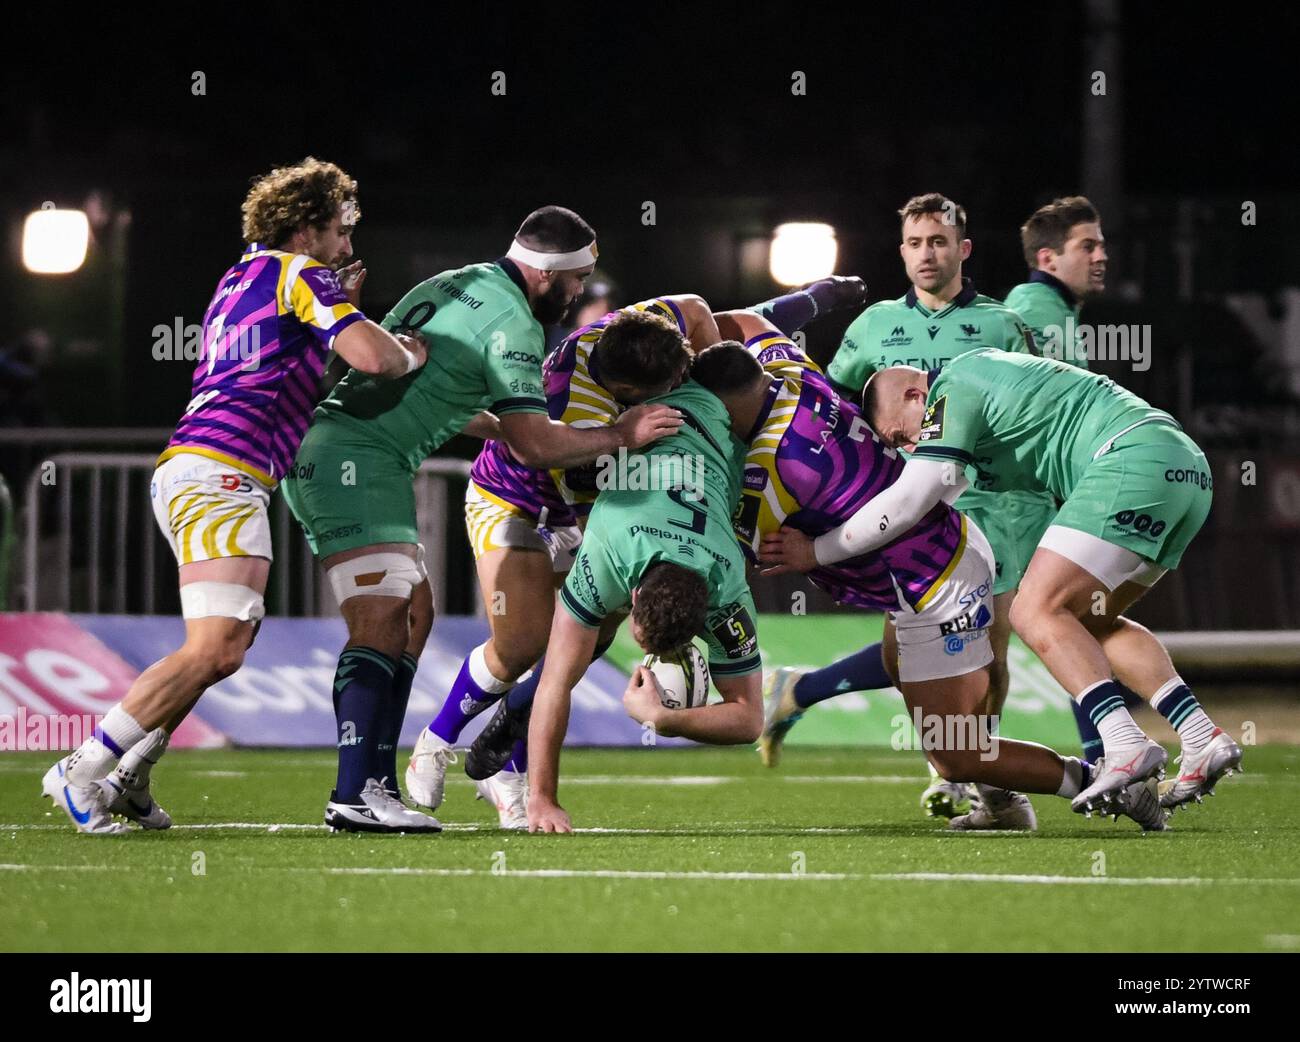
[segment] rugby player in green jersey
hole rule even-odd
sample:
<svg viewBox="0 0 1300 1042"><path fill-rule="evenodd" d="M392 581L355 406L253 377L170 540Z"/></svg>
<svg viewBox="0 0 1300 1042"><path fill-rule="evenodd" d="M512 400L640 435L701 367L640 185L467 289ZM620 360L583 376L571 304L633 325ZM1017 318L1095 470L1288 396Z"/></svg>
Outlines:
<svg viewBox="0 0 1300 1042"><path fill-rule="evenodd" d="M1006 297L1005 305L1014 310L1031 330L1041 356L1063 360L1084 369L1090 368L1086 352L1076 347L1076 325L1084 300L1103 291L1108 260L1098 212L1084 196L1059 198L1035 211L1019 231L1029 274L1027 281L1014 287Z"/></svg>
<svg viewBox="0 0 1300 1042"><path fill-rule="evenodd" d="M863 395L868 420L884 443L913 452L901 478L843 525L813 541L789 530L771 538L770 560L798 567L832 563L881 546L909 528L974 468L981 487L1048 491L1063 504L1036 549L1011 610L1011 625L1086 713L1102 735L1104 754L1071 804L1077 812L1126 805L1136 782L1157 777L1167 760L1166 751L1142 732L1125 708L1120 683L1145 698L1178 732L1182 746L1179 777L1159 798L1170 810L1211 792L1219 778L1239 767L1242 753L1229 734L1212 724L1154 634L1122 614L1167 571L1175 567L1210 510L1213 483L1206 457L1169 414L1155 408L1108 379L1057 361L982 349L954 360L940 371L897 366L874 375Z"/></svg>
<svg viewBox="0 0 1300 1042"><path fill-rule="evenodd" d="M689 709L669 709L663 706L655 677L638 666L623 699L630 716L661 734L717 744L753 743L762 728L761 666L753 600L747 583L745 561L730 522L739 495L747 446L730 432L728 412L720 399L691 380L653 401L674 408L686 418L681 429L644 450L651 488L604 488L592 506L579 552L560 593L527 734L531 784L527 812L530 831L570 832L570 819L558 802L559 756L568 720L572 690L590 663L602 628L612 616L630 612L630 634L648 654L666 654L701 636L708 646L709 669L723 702Z"/></svg>
<svg viewBox="0 0 1300 1042"><path fill-rule="evenodd" d="M593 270L597 254L594 231L576 212L548 205L524 220L504 258L440 273L409 291L382 323L387 330L420 332L429 345L429 362L405 378L385 382L351 370L319 407L282 489L324 568L349 630L349 640L340 657L333 690L339 733L339 777L326 809L326 822L336 829L375 831L437 831L436 820L407 809L401 802L396 777L396 747L416 666L433 621L432 597L418 540L413 479L423 459L470 423L505 439L518 459L531 466L576 467L617 450L638 447L675 430L682 420L670 407L633 407L610 426L586 430L550 421L542 388L543 324L560 320Z"/></svg>
<svg viewBox="0 0 1300 1042"><path fill-rule="evenodd" d="M1088 370L1088 352L1078 343L1077 324L1084 301L1103 292L1108 258L1098 212L1084 196L1058 198L1035 211L1020 229L1021 243L1029 274L1027 281L1012 288L1006 299L1007 306L1013 308L1030 328L1041 356L1062 360ZM1072 704L1085 760L1093 763L1101 755L1102 743L1098 732L1076 702ZM1126 701L1131 708L1137 697L1126 692Z"/></svg>
<svg viewBox="0 0 1300 1042"><path fill-rule="evenodd" d="M934 369L973 349L987 347L1032 354L1034 340L1017 314L994 299L978 293L961 271L972 250L965 209L939 193L928 193L909 200L901 210L901 255L911 287L902 298L874 303L850 325L826 375L854 402L872 373L895 364ZM1008 692L1009 606L1038 539L1055 510L1050 497L1028 492L997 494L972 488L955 505L985 533L995 554L994 620L989 632L994 658L990 671L988 716L998 716ZM896 640L892 623L886 620L884 640L816 672L780 668L770 677L767 693L767 724L760 740L760 755L769 767L778 763L784 736L809 706L842 693L891 686L884 662ZM966 787L943 782L931 768L931 783L921 797L926 813L950 818L960 813L969 794ZM1010 806L1008 794L980 789L985 802L962 822L968 827L993 827L996 809Z"/></svg>

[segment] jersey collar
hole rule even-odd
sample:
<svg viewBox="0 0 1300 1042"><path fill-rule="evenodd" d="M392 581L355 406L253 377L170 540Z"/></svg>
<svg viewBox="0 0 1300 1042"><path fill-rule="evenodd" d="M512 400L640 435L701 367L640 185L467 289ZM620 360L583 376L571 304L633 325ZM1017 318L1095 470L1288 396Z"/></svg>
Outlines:
<svg viewBox="0 0 1300 1042"><path fill-rule="evenodd" d="M968 277L962 276L962 288L956 296L941 310L934 312L929 312L919 301L914 286L910 286L904 298L907 306L920 311L928 316L941 315L951 310L965 307L974 301L978 294L972 280Z"/></svg>
<svg viewBox="0 0 1300 1042"><path fill-rule="evenodd" d="M527 284L522 273L515 262L506 257L501 257L494 262L510 279L517 287L527 300L528 298Z"/></svg>
<svg viewBox="0 0 1300 1042"><path fill-rule="evenodd" d="M1074 308L1078 302L1078 298L1070 288L1060 280L1051 274L1042 270L1036 269L1030 272L1028 280L1031 283L1041 283L1056 291L1070 308Z"/></svg>

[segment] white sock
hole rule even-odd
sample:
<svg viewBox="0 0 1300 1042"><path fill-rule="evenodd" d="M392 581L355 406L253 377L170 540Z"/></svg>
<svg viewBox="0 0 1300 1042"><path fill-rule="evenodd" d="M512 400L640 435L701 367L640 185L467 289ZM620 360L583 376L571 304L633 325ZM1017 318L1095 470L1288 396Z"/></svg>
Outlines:
<svg viewBox="0 0 1300 1042"><path fill-rule="evenodd" d="M486 663L485 650L486 644L476 647L471 653L468 660L470 678L477 687L487 694L502 694L512 689L517 683L513 680L502 680L498 678L491 672Z"/></svg>
<svg viewBox="0 0 1300 1042"><path fill-rule="evenodd" d="M170 736L165 728L159 727L149 733L127 751L118 764L114 772L114 779L123 789L143 790L149 787L151 769L166 751Z"/></svg>
<svg viewBox="0 0 1300 1042"><path fill-rule="evenodd" d="M1072 798L1080 793L1083 789L1086 772L1085 765L1080 759L1073 757L1064 757L1064 774L1056 795L1066 798Z"/></svg>
<svg viewBox="0 0 1300 1042"><path fill-rule="evenodd" d="M145 729L119 704L108 711L93 736L88 739L70 756L66 770L66 779L71 785L86 786L105 777L114 769L120 755L146 736Z"/></svg>
<svg viewBox="0 0 1300 1042"><path fill-rule="evenodd" d="M926 762L930 777L932 782L942 779L941 776L932 763L927 758Z"/></svg>

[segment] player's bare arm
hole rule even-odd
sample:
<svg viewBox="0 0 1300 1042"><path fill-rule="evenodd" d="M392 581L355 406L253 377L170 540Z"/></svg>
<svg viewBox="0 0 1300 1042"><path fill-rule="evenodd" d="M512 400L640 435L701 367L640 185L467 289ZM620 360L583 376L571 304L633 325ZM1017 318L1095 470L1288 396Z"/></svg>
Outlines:
<svg viewBox="0 0 1300 1042"><path fill-rule="evenodd" d="M568 816L558 804L558 777L560 750L568 723L572 689L585 673L596 647L599 631L582 625L565 611L555 613L542 676L534 702L528 737L530 764L529 830L535 832L571 832Z"/></svg>
<svg viewBox="0 0 1300 1042"><path fill-rule="evenodd" d="M652 726L657 734L667 737L682 737L696 742L719 745L746 744L756 741L763 727L762 682L761 671L741 677L716 678L714 685L723 699L722 703L686 709L674 709L664 706L662 689L652 672L644 666L638 666L630 678L623 697L624 706L630 717L642 724Z"/></svg>
<svg viewBox="0 0 1300 1042"><path fill-rule="evenodd" d="M642 447L677 431L683 422L681 412L665 405L641 405L626 410L611 427L603 428L577 428L550 419L542 413L514 413L501 418L502 434L514 454L527 466L543 468L569 468L589 463L603 455L616 453L620 448L630 450Z"/></svg>

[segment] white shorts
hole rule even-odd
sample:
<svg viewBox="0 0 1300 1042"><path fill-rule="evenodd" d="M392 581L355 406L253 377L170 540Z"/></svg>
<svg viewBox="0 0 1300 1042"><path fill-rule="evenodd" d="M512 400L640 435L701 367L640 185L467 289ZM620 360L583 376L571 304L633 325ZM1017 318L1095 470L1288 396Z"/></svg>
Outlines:
<svg viewBox="0 0 1300 1042"><path fill-rule="evenodd" d="M582 539L581 530L576 525L551 527L540 523L520 508L494 496L470 482L466 490L465 513L468 536L476 559L489 551L511 547L545 552L550 556L555 574L565 574L570 570Z"/></svg>
<svg viewBox="0 0 1300 1042"><path fill-rule="evenodd" d="M1087 532L1059 525L1048 526L1037 547L1049 550L1066 558L1092 575L1112 592L1125 582L1134 582L1148 588L1154 585L1168 570L1127 548L1113 544Z"/></svg>
<svg viewBox="0 0 1300 1042"><path fill-rule="evenodd" d="M890 614L895 625L898 647L900 682L913 682L933 680L963 675L986 666L994 659L988 632L994 614L993 585L995 570L993 553L984 534L968 517L963 517L965 533L956 563L938 590L919 612L901 610Z"/></svg>
<svg viewBox="0 0 1300 1042"><path fill-rule="evenodd" d="M194 453L180 452L160 463L149 486L154 516L180 565L239 556L272 557L268 509L271 490L248 474L227 463Z"/></svg>

